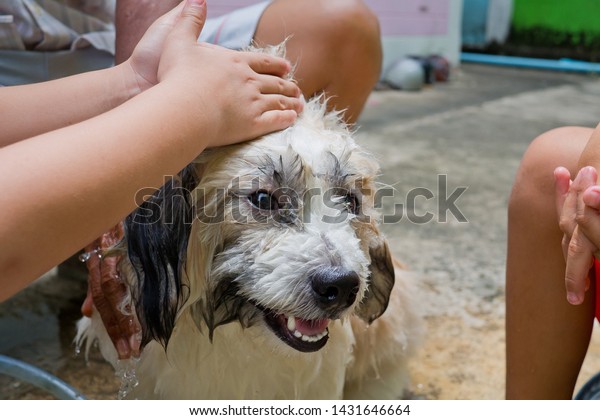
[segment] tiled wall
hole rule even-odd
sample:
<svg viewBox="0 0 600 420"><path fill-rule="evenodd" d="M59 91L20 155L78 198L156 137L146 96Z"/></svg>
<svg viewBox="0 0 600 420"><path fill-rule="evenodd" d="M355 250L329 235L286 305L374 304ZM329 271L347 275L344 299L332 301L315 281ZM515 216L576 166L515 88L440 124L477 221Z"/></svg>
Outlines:
<svg viewBox="0 0 600 420"><path fill-rule="evenodd" d="M453 65L458 65L461 43L460 34L463 0L363 0L378 15L381 25L384 50L384 69L393 61L403 56L410 55L440 54L448 58ZM209 16L217 16L233 9L257 3L261 0L208 0L208 10ZM301 2L305 0L295 0Z"/></svg>
<svg viewBox="0 0 600 420"><path fill-rule="evenodd" d="M379 17L383 36L409 36L446 35L448 30L449 0L364 0ZM209 16L217 16L233 9L242 7L257 3L260 0L208 0L208 8Z"/></svg>

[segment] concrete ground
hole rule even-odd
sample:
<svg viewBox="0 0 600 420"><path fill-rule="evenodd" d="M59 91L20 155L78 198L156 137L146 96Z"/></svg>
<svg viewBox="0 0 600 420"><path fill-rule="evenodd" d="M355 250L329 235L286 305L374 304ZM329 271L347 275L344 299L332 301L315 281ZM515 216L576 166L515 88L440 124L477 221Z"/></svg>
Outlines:
<svg viewBox="0 0 600 420"><path fill-rule="evenodd" d="M406 204L410 189L425 187L437 195L445 196L438 185L438 175L446 175L447 198L458 188L467 188L455 202L461 214L455 214L439 212L434 199L416 201L415 212L417 216L432 212L434 219L426 224L413 223L408 217L384 227L394 253L414 271L421 286L421 299L428 330L423 348L412 366L414 397L433 399L499 399L504 397L504 303L504 290L508 196L522 155L531 140L546 130L565 125L595 126L600 120L600 81L598 77L472 65L464 65L453 73L451 81L416 93L384 91L374 93L361 120L360 141L377 155L382 163L383 183L393 185L399 193L393 202ZM600 370L600 342L595 336L579 382Z"/></svg>
<svg viewBox="0 0 600 420"><path fill-rule="evenodd" d="M413 272L420 286L418 298L426 319L427 333L422 349L411 364L413 398L440 399L502 399L504 394L504 278L507 198L521 157L531 139L549 129L563 125L595 125L600 119L600 79L592 76L465 65L452 73L452 80L417 92L375 91L360 121L359 141L379 158L382 164L382 182L395 187L397 195L388 200L383 214L392 215L391 202L401 203L414 210L413 216L422 216L429 212L434 218L426 224L418 223L406 213L400 222L385 224L383 228L394 252ZM83 282L52 274L50 281L41 282L15 298L0 305L0 352L27 360L55 373L91 398L115 398L119 383L110 369L95 353L87 367L82 356L76 357L71 342L85 288ZM428 188L435 196L444 195L448 196L466 186L466 189L455 202L458 212L438 212L435 199L418 198L413 209L406 197L417 188ZM20 383L0 378L0 398L42 398L43 394ZM600 340L596 332L579 382L600 370Z"/></svg>

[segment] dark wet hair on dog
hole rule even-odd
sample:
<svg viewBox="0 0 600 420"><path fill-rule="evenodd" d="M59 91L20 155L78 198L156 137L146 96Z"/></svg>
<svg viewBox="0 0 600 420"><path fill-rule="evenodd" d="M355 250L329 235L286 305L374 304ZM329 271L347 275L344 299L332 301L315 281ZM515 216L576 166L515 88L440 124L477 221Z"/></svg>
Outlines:
<svg viewBox="0 0 600 420"><path fill-rule="evenodd" d="M139 321L142 328L142 346L153 339L166 346L173 330L178 307L187 295L182 279L188 241L193 218L190 194L197 184L198 180L193 165L189 165L176 176L170 179L148 199L126 218L125 227L128 255L137 277L137 284L132 289L132 296L134 300Z"/></svg>

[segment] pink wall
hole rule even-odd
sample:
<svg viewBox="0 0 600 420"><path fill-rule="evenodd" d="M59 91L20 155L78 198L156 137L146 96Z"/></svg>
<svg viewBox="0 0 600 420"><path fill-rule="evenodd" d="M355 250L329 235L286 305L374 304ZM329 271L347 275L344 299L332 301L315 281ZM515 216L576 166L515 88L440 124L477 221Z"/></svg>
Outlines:
<svg viewBox="0 0 600 420"><path fill-rule="evenodd" d="M444 35L448 33L449 4L450 0L364 0L379 17L383 36L411 36ZM209 16L217 16L233 9L257 3L260 0L208 0L208 6Z"/></svg>

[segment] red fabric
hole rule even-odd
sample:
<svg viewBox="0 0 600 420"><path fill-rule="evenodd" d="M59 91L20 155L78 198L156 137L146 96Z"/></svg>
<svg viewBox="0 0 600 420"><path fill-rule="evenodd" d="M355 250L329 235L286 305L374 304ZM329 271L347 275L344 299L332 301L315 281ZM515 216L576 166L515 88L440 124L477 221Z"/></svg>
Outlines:
<svg viewBox="0 0 600 420"><path fill-rule="evenodd" d="M600 262L596 259L595 258L594 265L593 276L590 280L595 282L596 288L596 294L595 313L596 317L600 322L600 285L598 285L598 279L600 279Z"/></svg>

